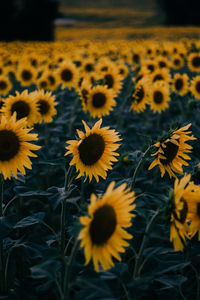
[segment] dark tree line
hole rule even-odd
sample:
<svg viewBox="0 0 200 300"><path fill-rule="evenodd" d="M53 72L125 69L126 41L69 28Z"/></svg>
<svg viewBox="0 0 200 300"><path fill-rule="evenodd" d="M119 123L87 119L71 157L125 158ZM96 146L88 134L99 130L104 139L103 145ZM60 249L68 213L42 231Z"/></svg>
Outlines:
<svg viewBox="0 0 200 300"><path fill-rule="evenodd" d="M157 0L158 5L160 5L164 11L166 15L166 24L169 25L200 25L200 1L198 0Z"/></svg>
<svg viewBox="0 0 200 300"><path fill-rule="evenodd" d="M17 40L36 40L40 41L44 40L48 41L53 40L54 35L53 32L53 20L57 17L58 13L58 0L2 0L0 6L0 40L8 41Z"/></svg>

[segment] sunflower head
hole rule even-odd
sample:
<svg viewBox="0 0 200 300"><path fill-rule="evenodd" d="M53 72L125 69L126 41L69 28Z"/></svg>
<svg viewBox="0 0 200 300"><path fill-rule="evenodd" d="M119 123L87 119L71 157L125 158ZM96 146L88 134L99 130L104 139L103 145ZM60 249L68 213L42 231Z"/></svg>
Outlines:
<svg viewBox="0 0 200 300"><path fill-rule="evenodd" d="M161 81L158 81L154 83L151 90L150 91L149 95L150 107L153 111L155 114L156 112L160 113L168 108L168 103L170 100L170 96L169 85Z"/></svg>
<svg viewBox="0 0 200 300"><path fill-rule="evenodd" d="M170 177L176 177L175 173L183 174L183 165L189 165L185 160L190 160L191 158L187 153L191 153L192 146L188 145L186 142L190 140L194 140L197 139L193 136L194 135L190 136L191 131L187 131L191 124L188 125L176 130L173 130L167 137L160 139L160 141L155 144L156 152L152 155L156 157L148 169L150 170L157 165L159 166L161 173L162 178L167 170Z"/></svg>
<svg viewBox="0 0 200 300"><path fill-rule="evenodd" d="M46 92L46 93L42 90L38 91L36 91L32 93L32 95L36 103L39 114L39 116L40 116L38 120L40 123L43 121L47 123L51 122L53 118L54 115L56 115L56 111L55 107L57 103L55 101L55 96L53 96L51 92Z"/></svg>
<svg viewBox="0 0 200 300"><path fill-rule="evenodd" d="M64 61L60 66L58 69L56 74L59 82L62 83L63 90L65 87L69 88L76 87L78 83L78 75L77 70L74 64L70 61Z"/></svg>
<svg viewBox="0 0 200 300"><path fill-rule="evenodd" d="M176 73L172 82L172 87L173 91L181 96L183 96L188 93L188 88L189 84L188 83L189 79L187 75L188 74L182 74Z"/></svg>
<svg viewBox="0 0 200 300"><path fill-rule="evenodd" d="M12 85L9 79L8 78L8 77L1 75L0 76L0 95L7 95L11 89L12 87Z"/></svg>
<svg viewBox="0 0 200 300"><path fill-rule="evenodd" d="M16 76L18 80L21 84L23 86L28 86L36 79L37 73L34 67L28 64L20 64L20 65L17 71Z"/></svg>
<svg viewBox="0 0 200 300"><path fill-rule="evenodd" d="M11 178L12 173L16 179L18 170L25 175L25 171L24 167L31 169L32 164L29 158L30 157L38 156L31 152L33 150L37 150L41 147L30 143L30 141L37 141L37 134L33 134L29 133L31 129L26 129L26 119L16 120L16 112L8 119L4 116L1 117L0 126L0 169L3 175L4 179Z"/></svg>
<svg viewBox="0 0 200 300"><path fill-rule="evenodd" d="M186 242L186 237L190 238L195 235L196 232L199 231L200 219L200 186L195 185L194 183L190 181L192 175L186 173L180 180L176 179L174 184L173 197L172 201L173 201L171 208L171 214L170 237L170 241L173 242L175 252L176 251L183 251L184 246Z"/></svg>
<svg viewBox="0 0 200 300"><path fill-rule="evenodd" d="M148 82L145 78L141 80L136 84L134 93L133 93L132 98L133 102L132 100L131 110L132 108L134 112L140 113L144 111L146 107L146 106L149 102L148 92L149 88L149 86Z"/></svg>
<svg viewBox="0 0 200 300"><path fill-rule="evenodd" d="M94 264L95 270L99 272L99 263L105 271L109 269L114 265L112 258L113 255L117 260L121 260L119 253L125 251L124 247L128 246L130 244L125 239L130 239L133 237L123 229L131 226L131 220L135 215L130 212L136 207L134 203L135 197L134 192L131 192L124 184L114 189L115 185L115 182L111 182L106 191L105 194L97 197L92 193L91 202L88 208L88 216L80 217L80 222L83 226L83 228L80 232L78 239L81 240L81 245L84 249L86 263L87 265L92 258Z"/></svg>
<svg viewBox="0 0 200 300"><path fill-rule="evenodd" d="M26 117L27 119L27 126L31 126L38 121L39 117L39 113L35 102L32 93L28 94L28 93L27 89L21 93L16 92L15 96L10 95L5 102L3 108L2 106L2 111L5 115L8 119L9 118L16 112L16 116L17 120L19 120Z"/></svg>
<svg viewBox="0 0 200 300"><path fill-rule="evenodd" d="M91 181L93 176L97 180L95 181L99 182L99 176L106 178L108 169L112 169L113 162L117 161L116 156L120 155L114 150L118 150L119 144L115 142L121 141L118 134L115 130L111 130L107 127L103 128L100 128L102 121L102 120L97 121L91 130L83 120L86 133L78 130L77 131L80 140L71 140L66 142L70 145L65 148L68 150L65 155L73 154L73 158L69 165L76 165L76 169L79 173L78 178L85 175Z"/></svg>
<svg viewBox="0 0 200 300"><path fill-rule="evenodd" d="M200 72L200 53L198 52L194 52L196 53L190 53L188 56L188 66L191 71L196 72Z"/></svg>
<svg viewBox="0 0 200 300"><path fill-rule="evenodd" d="M200 98L200 75L199 75L197 76L196 76L192 79L190 87L190 90L192 94L195 98L197 100L199 100Z"/></svg>
<svg viewBox="0 0 200 300"><path fill-rule="evenodd" d="M90 114L93 118L98 117L100 118L101 117L105 115L108 115L113 108L116 104L116 102L114 99L115 94L114 93L112 89L109 89L105 86L99 86L101 85L95 87L89 91L87 104L87 108Z"/></svg>

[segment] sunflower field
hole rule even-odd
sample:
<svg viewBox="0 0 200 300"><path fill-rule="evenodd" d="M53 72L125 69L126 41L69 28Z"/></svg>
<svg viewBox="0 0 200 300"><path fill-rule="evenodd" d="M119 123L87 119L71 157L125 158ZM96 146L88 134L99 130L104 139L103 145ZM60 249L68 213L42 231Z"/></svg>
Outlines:
<svg viewBox="0 0 200 300"><path fill-rule="evenodd" d="M47 299L58 300L101 300L190 299L200 299L200 107L200 41L185 39L174 41L141 40L136 42L120 40L102 42L85 40L47 43L17 42L0 44L0 226L0 299L27 300Z"/></svg>

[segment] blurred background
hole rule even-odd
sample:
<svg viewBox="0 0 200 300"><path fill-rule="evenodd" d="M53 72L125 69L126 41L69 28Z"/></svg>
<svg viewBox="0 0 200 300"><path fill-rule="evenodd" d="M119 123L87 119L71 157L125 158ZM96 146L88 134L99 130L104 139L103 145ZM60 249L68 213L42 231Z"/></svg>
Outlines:
<svg viewBox="0 0 200 300"><path fill-rule="evenodd" d="M8 0L10 1L2 0L0 12L0 40L8 41L17 40L28 40L51 41L55 39L72 39L78 36L78 29L83 38L87 38L87 33L96 32L95 38L99 38L97 30L99 30L100 38L102 38L102 32L112 28L115 37L117 29L121 28L123 38L123 29L126 28L126 33L128 38L147 37L151 37L151 32L160 31L161 26L163 31L166 26L183 26L188 33L188 25L193 27L194 38L199 37L200 11L200 1L192 0L100 0L96 1L92 0ZM179 27L176 31L180 31Z"/></svg>

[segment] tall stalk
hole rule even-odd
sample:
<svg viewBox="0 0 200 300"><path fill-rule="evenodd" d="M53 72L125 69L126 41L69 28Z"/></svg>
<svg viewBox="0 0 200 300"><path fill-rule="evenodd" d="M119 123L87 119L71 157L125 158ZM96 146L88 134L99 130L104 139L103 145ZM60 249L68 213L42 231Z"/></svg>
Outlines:
<svg viewBox="0 0 200 300"><path fill-rule="evenodd" d="M4 265L4 261L3 244L3 239L1 239L0 242L0 284L1 292L4 292L5 290L5 280ZM4 179L2 173L0 176L0 218L4 217L3 216L3 189Z"/></svg>

